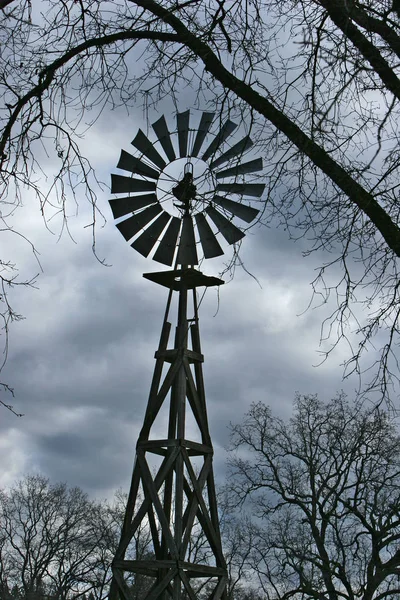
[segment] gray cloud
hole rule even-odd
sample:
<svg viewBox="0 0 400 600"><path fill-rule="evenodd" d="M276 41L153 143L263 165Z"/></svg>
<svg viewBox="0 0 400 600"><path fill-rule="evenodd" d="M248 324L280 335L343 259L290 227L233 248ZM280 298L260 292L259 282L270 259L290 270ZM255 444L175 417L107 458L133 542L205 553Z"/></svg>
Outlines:
<svg viewBox="0 0 400 600"><path fill-rule="evenodd" d="M79 215L70 221L71 233L78 245L66 235L59 241L44 229L39 213L28 204L19 214L17 224L40 251L44 272L39 279L39 289L17 291L10 295L17 308L27 319L12 326L9 360L2 378L16 388L15 408L25 414L22 420L2 411L0 446L4 459L0 468L0 485L7 485L27 471L39 471L55 481L65 481L99 497L110 495L119 487L127 488L132 470L136 440L144 415L167 294L165 289L143 279L142 273L161 269L159 265L136 254L124 241L111 222L106 191L99 201L100 207L110 220L104 228L97 231L97 252L111 267L103 267L91 253L90 230L84 228L91 220L90 208L83 206ZM239 421L252 402L265 401L282 415L289 415L295 391L320 394L329 399L341 386L343 349L339 348L327 363L317 369L320 323L330 307L304 312L310 298L310 285L319 256L302 259L302 244L288 241L285 232L256 226L243 242L241 255L246 266L259 281L261 286L243 270L237 269L234 280L221 287L219 300L214 289L207 290L200 309L200 319L209 420L215 447L215 467L218 481L223 479L230 423ZM85 144L92 153L92 162L98 165L100 179L107 181L123 145L127 148L126 129L136 130L137 122L120 117L116 122L104 118L88 133ZM29 247L16 241L7 248L20 261L23 275L38 271ZM218 274L224 262L216 260L202 265L202 270L209 275ZM356 383L350 381L347 385L350 392Z"/></svg>

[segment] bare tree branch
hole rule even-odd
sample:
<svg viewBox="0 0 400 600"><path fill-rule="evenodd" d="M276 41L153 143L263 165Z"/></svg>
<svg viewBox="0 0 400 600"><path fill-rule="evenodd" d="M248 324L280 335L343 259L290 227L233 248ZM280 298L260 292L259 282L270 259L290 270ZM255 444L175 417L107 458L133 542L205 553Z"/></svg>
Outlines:
<svg viewBox="0 0 400 600"><path fill-rule="evenodd" d="M387 397L391 386L400 384L397 366L398 326L400 233L399 229L400 153L398 149L400 24L392 2L324 0L232 2L228 11L223 3L215 0L158 3L154 0L117 0L111 4L83 0L69 4L52 0L43 0L43 14L32 17L30 2L10 3L0 24L4 53L0 59L0 85L5 100L0 115L0 143L2 199L4 210L18 209L24 185L36 193L45 221L48 208L60 215L67 228L67 197L79 202L75 191L83 188L93 211L93 229L96 221L98 183L93 169L80 151L80 137L103 110L136 105L145 98L147 107L155 106L167 95L177 104L181 85L188 86L222 115L240 114L247 127L252 128L264 157L265 177L268 183L262 220L269 225L284 227L292 239L302 239L305 255L315 251L326 257L312 286L321 305L336 297L336 308L323 326L322 338L335 339L323 353L325 359L340 341L348 340L350 349L344 372L362 375L364 390L377 390ZM41 164L35 149L43 144L47 153L59 161L48 191L38 185ZM378 361L364 362L373 340L378 340Z"/></svg>

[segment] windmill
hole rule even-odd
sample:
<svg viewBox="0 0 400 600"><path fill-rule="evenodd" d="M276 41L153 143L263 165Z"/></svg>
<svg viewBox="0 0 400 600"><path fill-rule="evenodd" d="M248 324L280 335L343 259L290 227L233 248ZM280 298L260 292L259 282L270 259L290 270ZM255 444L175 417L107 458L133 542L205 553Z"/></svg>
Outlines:
<svg viewBox="0 0 400 600"><path fill-rule="evenodd" d="M245 161L244 156L254 143L247 135L232 145L228 142L238 125L228 119L212 134L215 113L203 112L197 129L190 129L190 112L186 111L176 115L176 130L170 132L164 115L151 125L156 140L152 142L140 129L132 142L134 154L122 150L117 167L129 174L113 174L111 191L119 197L109 200L117 228L135 250L173 269L143 275L149 280L166 287L169 291L146 412L138 440L131 484L120 541L112 566L113 576L109 600L133 600L132 577L146 581L140 596L144 600L198 598L199 586L209 599L217 600L225 596L227 573L222 549L213 472L213 451L208 424L202 367L203 359L199 333L197 288L223 285L222 279L204 275L195 267L199 262L198 249L206 259L224 254L219 239L231 244L239 242L245 234L234 220L249 224L257 217L259 210L243 202L243 198L260 198L266 185L246 181L246 175L262 171L262 158ZM132 545L139 530L144 527L148 529L151 540L151 551L140 557L132 551ZM203 552L199 560L193 558L191 546L194 536L201 536ZM174 309L176 321L174 341L170 342L171 316Z"/></svg>

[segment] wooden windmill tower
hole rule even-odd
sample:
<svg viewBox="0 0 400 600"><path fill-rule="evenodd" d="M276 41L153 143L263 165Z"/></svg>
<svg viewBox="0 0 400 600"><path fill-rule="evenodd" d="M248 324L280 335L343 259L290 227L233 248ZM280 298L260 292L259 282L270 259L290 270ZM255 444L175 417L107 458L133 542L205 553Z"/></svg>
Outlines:
<svg viewBox="0 0 400 600"><path fill-rule="evenodd" d="M216 600L225 596L227 575L222 549L213 471L213 451L208 424L202 368L203 358L201 350L198 317L198 288L221 285L222 280L204 275L198 270L198 246L206 259L224 254L216 235L221 234L229 244L237 243L245 234L233 222L234 217L250 224L260 211L242 202L243 197L261 198L265 185L245 181L245 175L261 171L263 162L260 158L243 163L245 154L253 144L249 136L229 146L229 138L238 125L228 120L213 134L214 113L203 112L197 130L190 129L189 111L177 114L176 131L170 133L164 116L151 125L157 139L153 143L140 129L132 142L136 155L122 151L117 167L129 172L130 176L112 175L112 192L119 197L110 201L117 228L138 252L170 267L174 269L143 275L149 280L169 289L168 298L144 422L138 439L131 486L119 545L112 566L113 577L109 600L134 600L132 582L142 577L147 583L140 600L198 599L200 587L205 597ZM144 556L138 556L132 547L138 531L144 527L149 531L152 549ZM200 561L190 552L193 535L202 537L202 551ZM171 333L171 315L175 309L176 331Z"/></svg>

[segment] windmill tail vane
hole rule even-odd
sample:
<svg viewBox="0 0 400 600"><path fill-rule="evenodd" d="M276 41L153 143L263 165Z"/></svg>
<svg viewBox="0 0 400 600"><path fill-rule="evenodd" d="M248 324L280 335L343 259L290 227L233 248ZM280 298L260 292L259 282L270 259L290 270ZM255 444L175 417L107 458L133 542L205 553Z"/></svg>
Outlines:
<svg viewBox="0 0 400 600"><path fill-rule="evenodd" d="M244 182L244 176L262 170L262 159L241 162L243 155L252 145L249 135L225 149L237 125L228 119L209 142L210 130L215 114L203 111L197 130L189 129L189 111L177 114L175 135L170 133L164 115L151 125L157 140L153 143L140 129L132 142L137 154L133 155L122 150L118 167L132 175L112 175L112 192L119 197L110 201L117 228L138 252L168 266L175 265L172 270L144 274L145 278L168 289L168 298L143 425L138 438L131 485L120 540L112 565L112 577L109 600L196 600L201 597L217 600L226 598L227 571L222 548L213 470L213 450L209 428L202 366L204 361L200 342L197 288L223 285L222 279L205 275L197 269L199 248L205 258L213 258L224 253L217 237L221 237L230 245L243 239L244 233L233 221L234 217L249 224L260 212L243 201L243 197L260 198L266 185ZM150 544L144 553L139 551L138 540L142 531L147 531ZM202 553L196 556L192 553L192 541L201 538ZM172 335L172 313L175 309L175 335ZM210 183L208 188L201 187L204 179Z"/></svg>

